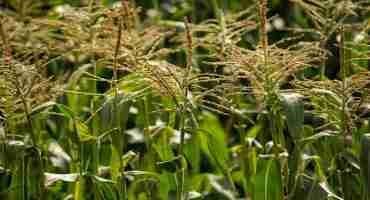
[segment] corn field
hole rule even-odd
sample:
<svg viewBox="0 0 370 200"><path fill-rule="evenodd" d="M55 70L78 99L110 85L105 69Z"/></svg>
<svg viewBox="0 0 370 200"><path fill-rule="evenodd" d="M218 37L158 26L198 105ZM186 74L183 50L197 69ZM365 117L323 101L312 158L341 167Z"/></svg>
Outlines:
<svg viewBox="0 0 370 200"><path fill-rule="evenodd" d="M0 200L370 200L370 0L94 0L0 0Z"/></svg>

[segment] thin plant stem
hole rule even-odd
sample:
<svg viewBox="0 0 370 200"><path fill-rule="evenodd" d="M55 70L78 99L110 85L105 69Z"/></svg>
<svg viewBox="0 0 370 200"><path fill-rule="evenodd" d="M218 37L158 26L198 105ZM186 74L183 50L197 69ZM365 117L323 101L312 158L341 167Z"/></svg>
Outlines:
<svg viewBox="0 0 370 200"><path fill-rule="evenodd" d="M186 31L187 47L187 58L185 75L182 84L185 101L185 103L180 106L179 111L179 115L181 118L181 126L180 130L181 132L179 149L179 153L182 157L183 155L183 149L185 134L184 130L185 124L185 114L187 111L186 107L187 103L187 98L189 94L189 90L188 83L192 68L192 53L193 55L192 46L192 37L188 17L184 19Z"/></svg>
<svg viewBox="0 0 370 200"><path fill-rule="evenodd" d="M184 155L183 148L184 148L185 138L186 113L188 112L187 108L188 102L187 98L189 94L190 90L189 85L189 81L192 69L193 47L192 34L190 28L189 19L186 17L184 20L185 26L187 46L187 56L185 74L184 78L182 82L182 88L184 96L184 103L180 105L179 106L178 111L178 115L180 118L180 142L178 152L179 157L180 155L180 159L183 159ZM177 195L177 199L179 200L183 200L185 191L184 192L185 184L185 170L184 166L181 166L180 173L180 184L178 188Z"/></svg>
<svg viewBox="0 0 370 200"><path fill-rule="evenodd" d="M218 0L213 0L211 1L212 5L213 11L214 14L217 19L220 19L220 9L219 5Z"/></svg>
<svg viewBox="0 0 370 200"><path fill-rule="evenodd" d="M90 41L90 57L91 55L90 62L92 63L93 67L93 76L97 78L97 66L96 59L94 51L95 47L95 34L94 29L90 21L89 37ZM93 156L93 159L94 173L97 173L98 168L100 161L99 148L100 150L100 142L99 140L94 143L93 152L91 152ZM94 117L92 123L92 132L94 136L99 137L98 124L98 122L99 118ZM90 106L91 110L94 111L97 106L98 108L97 102L98 98L97 96L93 96ZM95 1L96 0L90 0L89 5L89 10L90 14L93 14L93 8ZM93 88L92 89L92 93L97 93L97 80L92 83Z"/></svg>
<svg viewBox="0 0 370 200"><path fill-rule="evenodd" d="M320 80L322 81L326 79L326 74L325 76L326 72L326 61L325 59L322 63L322 65L320 69ZM323 50L325 47L326 41L321 41L320 44L320 46Z"/></svg>
<svg viewBox="0 0 370 200"><path fill-rule="evenodd" d="M114 108L116 124L118 129L119 134L122 134L122 128L120 123L119 112L118 107L119 109L118 102L119 95L118 82L118 55L120 51L121 42L122 38L123 22L122 15L119 19L118 24L117 40L115 48L114 56L113 71L113 80L112 80L114 92L114 99L113 108ZM122 156L120 156L120 162L119 164L121 172L121 180L119 180L119 186L120 194L122 194L124 200L126 199L126 184L124 171L122 161ZM119 153L123 153L121 151L124 149L119 149Z"/></svg>
<svg viewBox="0 0 370 200"><path fill-rule="evenodd" d="M340 31L340 64L342 75L341 73L342 79L342 90L341 88L342 94L342 98L341 96L342 102L341 101L342 106L341 111L342 122L342 126L341 128L343 132L343 136L345 136L347 131L346 124L346 100L347 102L346 94L347 96L345 89L346 91L346 78L347 74L346 71L347 71L345 63L346 62L345 47L345 34L343 26L342 26L339 31Z"/></svg>
<svg viewBox="0 0 370 200"><path fill-rule="evenodd" d="M178 114L180 117L180 142L178 152L179 157L180 155L180 159L183 159L184 153L184 149L183 151L185 140L185 111L183 106L182 105L178 113ZM177 185L177 200L183 200L184 198L184 193L185 175L185 169L181 165L179 176L181 177L177 177L177 181L178 181ZM179 182L178 178L179 179L181 180Z"/></svg>
<svg viewBox="0 0 370 200"><path fill-rule="evenodd" d="M92 12L95 0L89 0L88 4L88 8L89 12Z"/></svg>

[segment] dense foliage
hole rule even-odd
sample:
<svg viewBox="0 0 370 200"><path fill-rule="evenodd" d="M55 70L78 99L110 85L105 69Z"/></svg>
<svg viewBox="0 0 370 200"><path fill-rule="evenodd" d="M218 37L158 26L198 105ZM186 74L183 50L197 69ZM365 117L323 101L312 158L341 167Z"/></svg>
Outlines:
<svg viewBox="0 0 370 200"><path fill-rule="evenodd" d="M0 199L19 200L69 199L82 200L179 200L196 199L295 200L348 199L370 200L370 70L369 56L370 2L366 0L150 0L80 0L2 0L0 7Z"/></svg>

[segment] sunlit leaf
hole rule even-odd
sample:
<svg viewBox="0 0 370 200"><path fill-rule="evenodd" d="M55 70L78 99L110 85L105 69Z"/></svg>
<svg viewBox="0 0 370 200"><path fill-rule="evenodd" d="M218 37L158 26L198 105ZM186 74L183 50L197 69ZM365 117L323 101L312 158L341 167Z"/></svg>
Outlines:
<svg viewBox="0 0 370 200"><path fill-rule="evenodd" d="M59 181L68 182L76 182L79 176L79 174L75 173L69 174L65 174L47 173L46 171L45 176L45 186L48 187L49 187L55 183Z"/></svg>
<svg viewBox="0 0 370 200"><path fill-rule="evenodd" d="M288 94L283 94L282 97L283 106L286 117L286 121L290 135L296 140L298 140L301 138L303 125L304 121L304 106L302 100L302 96L296 93L292 93Z"/></svg>
<svg viewBox="0 0 370 200"><path fill-rule="evenodd" d="M84 142L93 141L97 139L96 137L90 134L90 132L89 127L85 124L81 122L77 121L76 122L76 127L77 133L81 142Z"/></svg>
<svg viewBox="0 0 370 200"><path fill-rule="evenodd" d="M201 135L202 143L202 147L204 152L209 155L218 169L225 172L229 168L227 163L229 158L228 150L226 142L226 134L223 129L218 119L213 115L209 113L205 113L201 122L200 123L200 130L199 134Z"/></svg>

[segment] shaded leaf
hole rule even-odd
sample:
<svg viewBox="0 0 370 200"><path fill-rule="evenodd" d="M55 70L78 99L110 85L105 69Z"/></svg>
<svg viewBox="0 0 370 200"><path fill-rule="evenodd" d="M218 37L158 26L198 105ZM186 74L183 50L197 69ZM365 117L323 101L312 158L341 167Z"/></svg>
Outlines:
<svg viewBox="0 0 370 200"><path fill-rule="evenodd" d="M370 134L366 134L362 136L361 141L361 152L360 156L361 170L363 182L364 183L363 188L364 192L364 196L366 196L366 199L370 199Z"/></svg>

